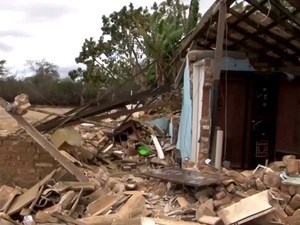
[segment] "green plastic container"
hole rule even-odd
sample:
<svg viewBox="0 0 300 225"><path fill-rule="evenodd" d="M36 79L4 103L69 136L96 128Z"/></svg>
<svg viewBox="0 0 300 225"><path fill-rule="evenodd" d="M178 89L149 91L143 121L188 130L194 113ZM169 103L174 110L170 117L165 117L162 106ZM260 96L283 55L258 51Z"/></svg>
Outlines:
<svg viewBox="0 0 300 225"><path fill-rule="evenodd" d="M138 150L138 153L142 156L148 156L150 154L150 150L148 146L146 146L142 145L144 146L139 146L137 150Z"/></svg>

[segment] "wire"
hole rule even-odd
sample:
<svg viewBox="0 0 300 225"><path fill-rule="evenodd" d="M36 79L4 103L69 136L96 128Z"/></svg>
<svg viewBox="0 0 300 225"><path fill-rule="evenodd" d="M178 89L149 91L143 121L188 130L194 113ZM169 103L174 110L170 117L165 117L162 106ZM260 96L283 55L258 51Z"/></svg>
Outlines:
<svg viewBox="0 0 300 225"><path fill-rule="evenodd" d="M228 64L226 60L225 62L225 98L224 121L224 152L223 154L225 160L227 157L227 148L228 130ZM227 60L228 54L228 27L227 20L225 20L225 56ZM227 9L227 5L225 0L225 6Z"/></svg>
<svg viewBox="0 0 300 225"><path fill-rule="evenodd" d="M266 21L269 17L272 7L270 0L268 0L268 3L269 7L267 15L265 15L265 17L260 21L262 22Z"/></svg>

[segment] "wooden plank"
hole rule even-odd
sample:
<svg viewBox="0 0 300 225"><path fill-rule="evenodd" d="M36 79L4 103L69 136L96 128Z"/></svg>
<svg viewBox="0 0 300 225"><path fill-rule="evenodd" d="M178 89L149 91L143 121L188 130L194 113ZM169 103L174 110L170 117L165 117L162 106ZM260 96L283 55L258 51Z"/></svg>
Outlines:
<svg viewBox="0 0 300 225"><path fill-rule="evenodd" d="M141 220L141 224L144 225L200 225L200 224L196 222L192 222L180 221L173 218L167 219L158 218L154 218L142 217Z"/></svg>
<svg viewBox="0 0 300 225"><path fill-rule="evenodd" d="M139 215L144 211L145 207L145 199L141 192L136 191L138 192L133 193L133 194L130 198L125 204L119 211L117 214L122 218L133 218Z"/></svg>
<svg viewBox="0 0 300 225"><path fill-rule="evenodd" d="M214 225L218 224L221 220L219 217L209 216L203 215L205 216L203 216L200 218L199 218L198 222L210 225Z"/></svg>
<svg viewBox="0 0 300 225"><path fill-rule="evenodd" d="M221 0L219 3L219 10L218 23L217 34L216 47L214 59L214 68L213 72L214 80L219 80L220 78L221 65L222 61L223 50L224 38L225 31L226 11L226 7L225 0Z"/></svg>
<svg viewBox="0 0 300 225"><path fill-rule="evenodd" d="M171 88L170 86L164 86L153 90L149 90L141 92L131 96L127 96L123 98L117 100L113 102L111 101L107 101L102 103L102 104L84 109L73 115L66 118L55 118L37 126L36 129L40 131L41 132L48 131L54 128L64 125L66 125L72 122L77 121L82 118L92 117L93 116L98 115L104 112L105 112L124 106L128 104L135 103L148 98L150 97L154 97L162 94L172 89Z"/></svg>
<svg viewBox="0 0 300 225"><path fill-rule="evenodd" d="M11 117L17 121L20 126L42 147L45 150L56 160L69 172L76 177L78 181L83 182L88 182L89 180L83 173L80 169L79 169L64 156L60 153L58 149L50 142L40 133L29 123L22 117L19 115L8 112L7 112ZM5 100L0 97L0 104L5 110L8 104Z"/></svg>
<svg viewBox="0 0 300 225"><path fill-rule="evenodd" d="M217 175L211 174L206 174L195 171L191 171L177 168L166 168L162 169L157 169L145 172L143 173L146 175L150 177L152 177L175 183L189 186L198 187L207 186L220 183L220 176L216 174Z"/></svg>
<svg viewBox="0 0 300 225"><path fill-rule="evenodd" d="M157 151L157 156L158 154L159 159L163 159L165 158L164 153L160 144L156 136L155 135L151 135L151 137Z"/></svg>
<svg viewBox="0 0 300 225"><path fill-rule="evenodd" d="M269 203L268 198L268 191L264 191L257 194L253 195L225 208L218 212L218 216L221 218L225 225L236 224L241 224L252 220L256 218L258 218L269 213L273 211L272 207Z"/></svg>
<svg viewBox="0 0 300 225"><path fill-rule="evenodd" d="M93 202L88 205L86 210L87 216L97 216L102 214L109 210L113 205L123 197L123 195L107 195L100 197L100 198Z"/></svg>
<svg viewBox="0 0 300 225"><path fill-rule="evenodd" d="M216 48L214 58L213 73L213 77L214 83L213 81L212 99L213 99L211 107L212 107L211 129L212 136L210 137L214 137L216 129L215 129L217 118L218 107L219 87L219 83L221 72L221 68L223 52L224 37L225 31L226 11L227 11L226 7L225 0L222 0L219 4L219 11L218 24L217 33ZM211 140L210 143L211 145Z"/></svg>
<svg viewBox="0 0 300 225"><path fill-rule="evenodd" d="M16 197L11 204L7 211L7 214L10 215L22 210L22 208L26 207L27 206L35 200L38 196L40 188L44 185L51 179L52 179L55 174L57 170L55 170L48 175L42 180L40 181L35 185L26 191L22 194ZM1 102L1 97L0 100Z"/></svg>

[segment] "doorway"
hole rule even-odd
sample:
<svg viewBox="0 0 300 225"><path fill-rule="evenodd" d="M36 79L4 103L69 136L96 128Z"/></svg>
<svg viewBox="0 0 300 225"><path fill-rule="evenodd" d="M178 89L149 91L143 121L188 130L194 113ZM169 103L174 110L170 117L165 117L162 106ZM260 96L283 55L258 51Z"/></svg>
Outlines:
<svg viewBox="0 0 300 225"><path fill-rule="evenodd" d="M259 164L265 164L266 159L273 162L274 154L276 131L277 103L278 99L279 81L279 74L248 72L233 72L227 72L226 77L224 73L221 76L219 93L217 125L224 131L223 159L231 162L231 168L254 168Z"/></svg>

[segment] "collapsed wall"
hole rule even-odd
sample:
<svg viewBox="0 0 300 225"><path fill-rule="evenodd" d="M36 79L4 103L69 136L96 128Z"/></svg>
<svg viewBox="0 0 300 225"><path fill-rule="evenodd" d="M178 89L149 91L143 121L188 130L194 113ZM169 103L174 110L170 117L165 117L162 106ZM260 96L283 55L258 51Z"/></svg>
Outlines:
<svg viewBox="0 0 300 225"><path fill-rule="evenodd" d="M48 174L54 169L57 168L57 164L50 154L40 147L30 136L24 135L8 134L10 135L0 135L0 186L5 184L14 186L16 185L23 188L29 188L40 180Z"/></svg>

